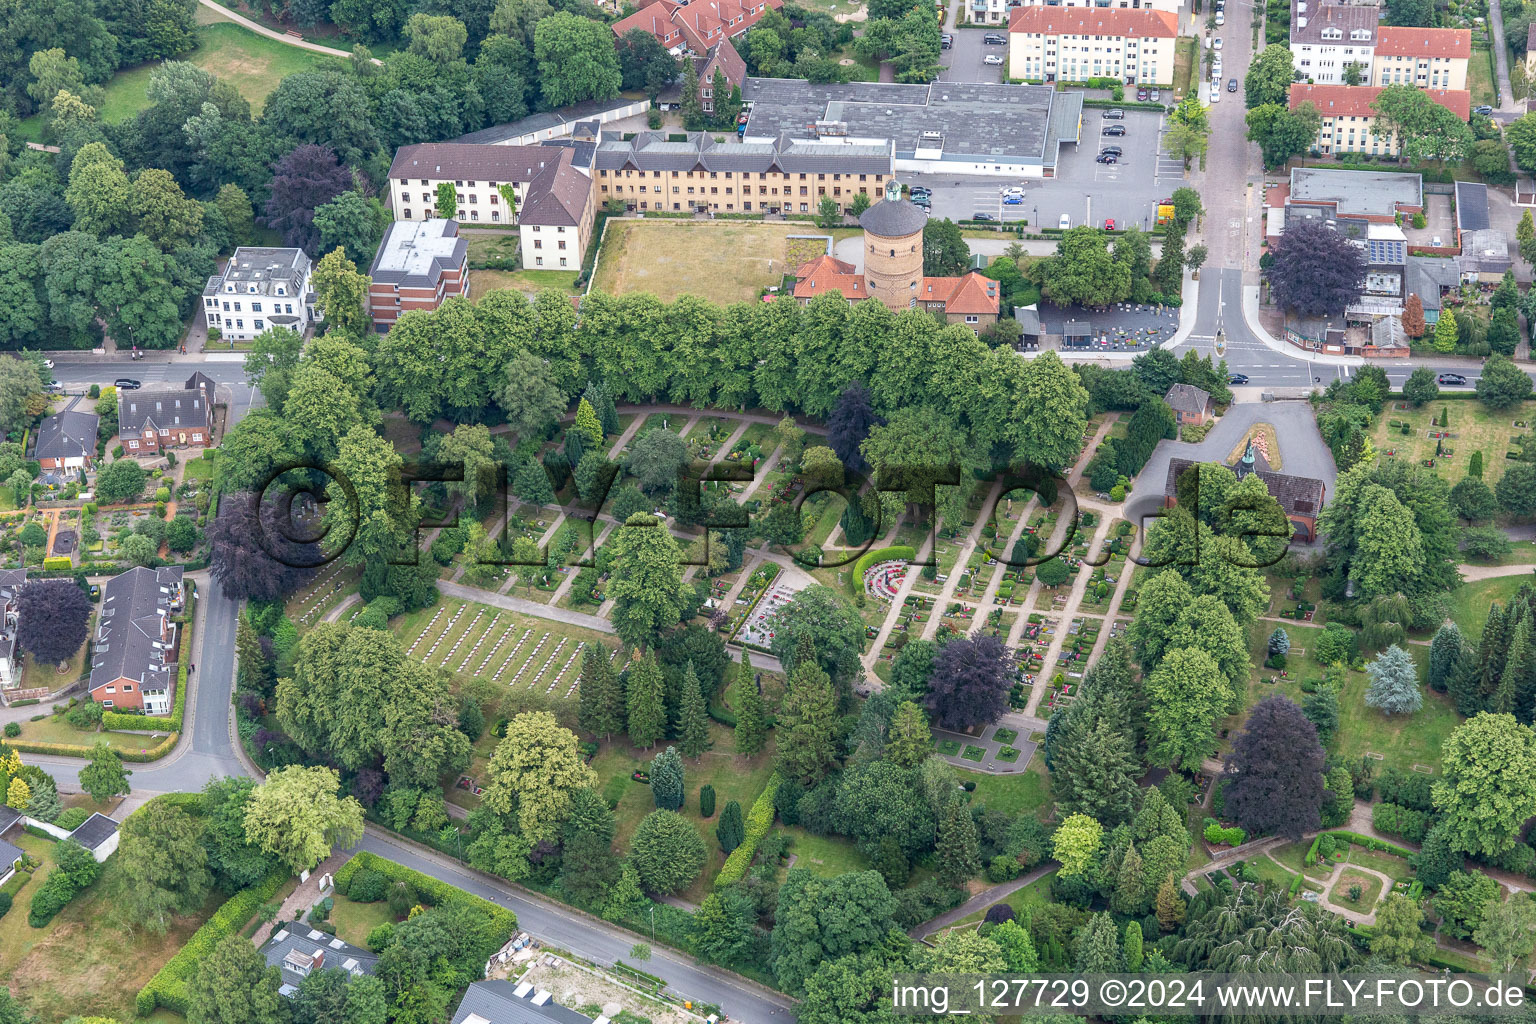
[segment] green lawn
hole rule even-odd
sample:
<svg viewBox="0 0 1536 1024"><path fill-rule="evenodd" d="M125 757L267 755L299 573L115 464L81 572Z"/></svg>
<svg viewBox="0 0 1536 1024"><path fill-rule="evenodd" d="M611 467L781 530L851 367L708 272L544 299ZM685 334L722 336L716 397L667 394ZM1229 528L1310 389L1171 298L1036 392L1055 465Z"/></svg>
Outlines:
<svg viewBox="0 0 1536 1024"><path fill-rule="evenodd" d="M250 103L253 113L259 113L266 98L286 75L311 69L328 58L322 55L260 36L232 22L219 21L198 27L199 44L196 49L179 57L234 85ZM107 84L100 114L109 124L126 120L148 105L147 91L151 74L158 63L153 62L118 72Z"/></svg>
<svg viewBox="0 0 1536 1024"><path fill-rule="evenodd" d="M1042 822L1049 817L1053 809L1050 793L1049 774L1045 768L1043 756L1036 753L1025 772L1011 775L992 775L964 770L960 771L962 779L977 783L972 802L1001 810L1013 816L1032 811Z"/></svg>
<svg viewBox="0 0 1536 1024"><path fill-rule="evenodd" d="M807 869L818 876L830 878L846 873L865 870L870 867L868 860L851 841L837 836L815 836L798 826L781 828L791 841L788 852L795 857L794 867Z"/></svg>
<svg viewBox="0 0 1536 1024"><path fill-rule="evenodd" d="M1050 886L1054 871L1009 894L999 901L1011 907L1017 915L1027 905L1041 905L1051 902ZM983 909L957 921L952 927L958 928L976 924L983 920L987 910Z"/></svg>
<svg viewBox="0 0 1536 1024"><path fill-rule="evenodd" d="M471 270L470 275L470 298L477 300L492 291L506 289L534 292L550 289L575 294L580 291L574 286L578 271L544 270L523 270L515 271L493 270Z"/></svg>
<svg viewBox="0 0 1536 1024"><path fill-rule="evenodd" d="M1475 644L1486 623L1490 605L1496 602L1502 604L1508 601L1525 583L1536 582L1536 577L1522 574L1495 578L1463 584L1449 595L1449 616L1459 627L1468 640Z"/></svg>
<svg viewBox="0 0 1536 1024"><path fill-rule="evenodd" d="M367 949L366 938L371 930L382 924L395 922L396 918L384 901L372 903L357 903L337 894L330 919L336 929L337 936L361 948Z"/></svg>
<svg viewBox="0 0 1536 1024"><path fill-rule="evenodd" d="M1375 425L1373 441L1382 458L1387 451L1395 451L1398 458L1410 459L1416 464L1425 459L1435 459L1433 470L1453 484L1467 475L1470 460L1475 450L1483 453L1483 479L1492 488L1511 462L1505 456L1513 447L1511 439L1531 432L1531 423L1536 419L1536 401L1528 401L1503 411L1489 410L1480 403L1464 401L1432 401L1418 408L1398 409L1399 401L1390 402ZM1492 101L1476 99L1476 72L1480 65L1487 74L1486 56L1474 53L1470 65L1473 75L1474 104ZM1431 431L1446 431L1455 436L1443 439L1441 456L1436 457L1437 440L1428 436ZM1390 425L1394 422L1410 426L1407 435ZM1443 428L1436 425L1443 411L1448 423ZM1447 445L1453 450L1449 456L1442 453ZM1513 426L1517 421L1527 424L1524 428Z"/></svg>
<svg viewBox="0 0 1536 1024"><path fill-rule="evenodd" d="M22 722L20 739L35 742L85 745L89 747L98 742L105 742L114 749L139 751L155 747L160 740L150 736L127 733L86 731L76 730L60 717L50 717L37 722ZM145 728L164 728L164 719L144 717Z"/></svg>
<svg viewBox="0 0 1536 1024"><path fill-rule="evenodd" d="M685 802L680 812L692 822L704 839L709 855L697 882L679 896L695 901L702 898L725 859L713 832L726 802L738 800L744 816L763 790L773 769L776 751L772 737L765 750L751 759L735 754L732 730L711 722L712 748L696 763L685 757ZM663 746L651 751L633 749L626 740L616 738L601 749L591 763L599 778L599 788L614 806L617 823L616 845L626 849L637 826L656 807L649 785L630 778L635 770L645 768ZM715 814L707 820L699 817L699 790L705 784L713 785L717 796Z"/></svg>
<svg viewBox="0 0 1536 1024"><path fill-rule="evenodd" d="M1468 86L1472 94L1472 104L1477 105L1497 105L1489 49L1486 43L1474 44L1468 66Z"/></svg>
<svg viewBox="0 0 1536 1024"><path fill-rule="evenodd" d="M1415 872L1406 859L1383 852L1370 850L1364 847L1351 844L1345 859L1348 863L1378 871L1398 881L1404 881L1413 879Z"/></svg>
<svg viewBox="0 0 1536 1024"><path fill-rule="evenodd" d="M1363 913L1369 913L1380 897L1383 883L1376 875L1359 872L1352 872L1346 867L1329 892L1329 900L1340 906ZM1348 895L1352 885L1360 885L1362 894L1358 900L1351 900Z"/></svg>
<svg viewBox="0 0 1536 1024"><path fill-rule="evenodd" d="M134 994L183 944L225 896L214 893L199 913L185 918L174 918L164 936L133 925L124 900L129 882L121 867L121 857L109 858L97 880L42 929L31 928L26 920L32 899L53 866L54 843L26 833L10 840L44 864L16 895L12 910L0 919L0 975L23 1004L42 1020L62 1020L73 1015L100 1015L123 1020L134 1019Z"/></svg>

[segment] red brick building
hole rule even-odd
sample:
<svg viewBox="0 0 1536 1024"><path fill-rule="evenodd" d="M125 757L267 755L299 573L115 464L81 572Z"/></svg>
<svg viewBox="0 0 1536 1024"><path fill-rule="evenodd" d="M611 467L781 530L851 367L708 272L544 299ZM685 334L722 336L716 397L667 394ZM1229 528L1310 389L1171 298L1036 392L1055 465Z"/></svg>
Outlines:
<svg viewBox="0 0 1536 1024"><path fill-rule="evenodd" d="M136 567L113 578L105 584L97 635L93 647L89 685L92 699L112 710L141 708L149 715L167 715L173 707L180 627L172 618L184 608L182 566L156 568Z"/></svg>
<svg viewBox="0 0 1536 1024"><path fill-rule="evenodd" d="M458 222L444 219L431 219L420 221L396 221L391 223L370 269L369 307L376 331L383 333L391 327L402 313L414 310L435 310L449 296L466 296L468 292L467 242L458 236Z"/></svg>

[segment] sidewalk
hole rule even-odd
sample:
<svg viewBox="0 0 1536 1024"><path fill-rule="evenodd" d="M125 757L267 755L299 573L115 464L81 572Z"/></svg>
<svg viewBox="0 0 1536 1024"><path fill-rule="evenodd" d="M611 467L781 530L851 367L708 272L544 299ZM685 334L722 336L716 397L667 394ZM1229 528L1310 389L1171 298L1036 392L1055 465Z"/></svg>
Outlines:
<svg viewBox="0 0 1536 1024"><path fill-rule="evenodd" d="M1353 367L1364 365L1367 361L1364 357L1336 355L1309 352L1275 338L1265 329L1259 319L1259 307L1260 285L1245 285L1243 286L1242 309L1245 323L1256 339L1274 352L1296 359L1304 359L1319 365Z"/></svg>

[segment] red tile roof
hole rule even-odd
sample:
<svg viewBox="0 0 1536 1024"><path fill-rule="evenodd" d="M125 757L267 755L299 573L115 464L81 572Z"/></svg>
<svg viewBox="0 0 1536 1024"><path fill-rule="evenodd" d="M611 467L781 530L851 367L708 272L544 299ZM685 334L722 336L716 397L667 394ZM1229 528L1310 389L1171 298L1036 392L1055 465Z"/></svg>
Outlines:
<svg viewBox="0 0 1536 1024"><path fill-rule="evenodd" d="M1469 59L1471 52L1471 29L1397 27L1381 26L1378 31L1376 55L1451 58Z"/></svg>
<svg viewBox="0 0 1536 1024"><path fill-rule="evenodd" d="M828 271L798 280L792 293L796 299L809 299L823 293L835 291L840 293L850 300L862 300L870 297L862 274L838 273ZM830 261L837 264L841 261Z"/></svg>
<svg viewBox="0 0 1536 1024"><path fill-rule="evenodd" d="M1142 9L1071 8L1048 6L1025 6L1012 9L1009 25L1010 32L1040 33L1044 35L1101 35L1138 38L1175 38L1177 34L1177 15L1172 12Z"/></svg>
<svg viewBox="0 0 1536 1024"><path fill-rule="evenodd" d="M620 37L637 28L641 29L650 33L666 45L675 45L681 42L678 27L672 24L670 20L672 13L678 9L678 5L671 0L654 0L641 9L613 24L614 33Z"/></svg>
<svg viewBox="0 0 1536 1024"><path fill-rule="evenodd" d="M784 0L696 0L684 7L669 0L653 0L645 8L615 23L612 27L618 37L636 28L649 32L670 48L685 43L694 50L702 52L725 38L738 36L757 22L768 10L781 8Z"/></svg>
<svg viewBox="0 0 1536 1024"><path fill-rule="evenodd" d="M1371 105L1384 88L1377 86L1318 85L1299 84L1291 86L1289 104L1293 110L1305 102L1311 102L1323 117L1352 116L1375 117L1377 113ZM1470 117L1471 97L1468 90L1422 90L1434 101L1449 110L1463 121Z"/></svg>
<svg viewBox="0 0 1536 1024"><path fill-rule="evenodd" d="M923 302L944 301L946 313L968 315L996 315L999 311L999 291L997 282L987 278L975 270L960 277L925 277L919 286L918 299Z"/></svg>

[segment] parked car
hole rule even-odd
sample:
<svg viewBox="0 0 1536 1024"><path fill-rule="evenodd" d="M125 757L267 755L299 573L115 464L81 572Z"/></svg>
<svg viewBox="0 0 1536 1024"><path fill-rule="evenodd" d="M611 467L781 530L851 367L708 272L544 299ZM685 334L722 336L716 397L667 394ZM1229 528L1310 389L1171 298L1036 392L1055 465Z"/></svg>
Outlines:
<svg viewBox="0 0 1536 1024"><path fill-rule="evenodd" d="M52 381L44 387L44 391L50 393L62 393L64 389L64 386L56 380Z"/></svg>
<svg viewBox="0 0 1536 1024"><path fill-rule="evenodd" d="M1118 156L1123 155L1123 147L1114 144L1102 147L1101 152L1107 154Z"/></svg>
<svg viewBox="0 0 1536 1024"><path fill-rule="evenodd" d="M1106 218L1104 225L1104 230L1115 230L1116 224L1115 220L1112 218Z"/></svg>
<svg viewBox="0 0 1536 1024"><path fill-rule="evenodd" d="M1215 17L1215 25L1219 27L1223 26L1225 20L1223 11L1217 10Z"/></svg>
<svg viewBox="0 0 1536 1024"><path fill-rule="evenodd" d="M1233 373L1229 375L1228 381L1229 385L1234 386L1245 385L1249 383L1249 376L1239 373Z"/></svg>
<svg viewBox="0 0 1536 1024"><path fill-rule="evenodd" d="M1060 230L1067 230L1071 228L1071 219L1069 214L1064 213L1060 216L1058 226Z"/></svg>
<svg viewBox="0 0 1536 1024"><path fill-rule="evenodd" d="M45 358L43 361L44 366L48 369L52 369L55 368L55 364L53 360Z"/></svg>
<svg viewBox="0 0 1536 1024"><path fill-rule="evenodd" d="M1120 108L1112 108L1103 112L1102 119L1109 120L1124 120L1125 116L1124 110Z"/></svg>
<svg viewBox="0 0 1536 1024"><path fill-rule="evenodd" d="M1003 194L1007 196L1020 196L1024 195L1024 188L1021 186L1012 186L1003 190Z"/></svg>
<svg viewBox="0 0 1536 1024"><path fill-rule="evenodd" d="M1118 163L1119 155L1110 153L1100 153L1096 159L1098 163L1109 165Z"/></svg>
<svg viewBox="0 0 1536 1024"><path fill-rule="evenodd" d="M987 33L984 37L984 43L987 45L1005 45L1007 41L1003 35L995 33Z"/></svg>
<svg viewBox="0 0 1536 1024"><path fill-rule="evenodd" d="M1160 101L1160 91L1157 87L1150 90L1150 101L1155 103Z"/></svg>
<svg viewBox="0 0 1536 1024"><path fill-rule="evenodd" d="M1219 102L1221 92L1217 83L1213 82L1210 89L1209 99L1211 103Z"/></svg>
<svg viewBox="0 0 1536 1024"><path fill-rule="evenodd" d="M932 190L925 186L914 185L908 187L909 194L912 198L923 197L930 197L932 194Z"/></svg>
<svg viewBox="0 0 1536 1024"><path fill-rule="evenodd" d="M1004 62L1001 56L994 54L988 54L983 57L983 64L991 66L1001 66Z"/></svg>
<svg viewBox="0 0 1536 1024"><path fill-rule="evenodd" d="M1217 51L1221 50L1223 46L1223 40L1220 36L1213 39L1213 49Z"/></svg>
<svg viewBox="0 0 1536 1024"><path fill-rule="evenodd" d="M1460 374L1447 372L1439 374L1437 378L1438 384L1449 386L1465 386L1467 383L1467 378Z"/></svg>
<svg viewBox="0 0 1536 1024"><path fill-rule="evenodd" d="M1127 132L1126 126L1119 124L1114 125L1109 125L1104 127L1102 133L1107 136L1125 136Z"/></svg>
<svg viewBox="0 0 1536 1024"><path fill-rule="evenodd" d="M1227 84L1227 91L1230 93L1234 93L1238 91L1238 80L1235 78L1230 78Z"/></svg>
<svg viewBox="0 0 1536 1024"><path fill-rule="evenodd" d="M1004 205L1021 205L1025 202L1024 195L1008 195L1003 200Z"/></svg>
<svg viewBox="0 0 1536 1024"><path fill-rule="evenodd" d="M925 209L931 208L931 197L924 195L913 196L910 202L919 207Z"/></svg>
<svg viewBox="0 0 1536 1024"><path fill-rule="evenodd" d="M941 34L941 49L948 49L952 47L953 40L953 36L947 33Z"/></svg>
<svg viewBox="0 0 1536 1024"><path fill-rule="evenodd" d="M972 220L979 221L995 221L998 219L996 215L983 211L978 211L973 213Z"/></svg>
<svg viewBox="0 0 1536 1024"><path fill-rule="evenodd" d="M1488 105L1478 105L1473 108L1473 113L1488 116L1492 114L1493 108Z"/></svg>
<svg viewBox="0 0 1536 1024"><path fill-rule="evenodd" d="M1144 88L1138 88L1136 94L1136 98L1138 102L1146 102L1148 99L1148 89Z"/></svg>
<svg viewBox="0 0 1536 1024"><path fill-rule="evenodd" d="M114 381L114 386L120 390L135 390L139 389L143 386L139 380L127 378L119 378Z"/></svg>

